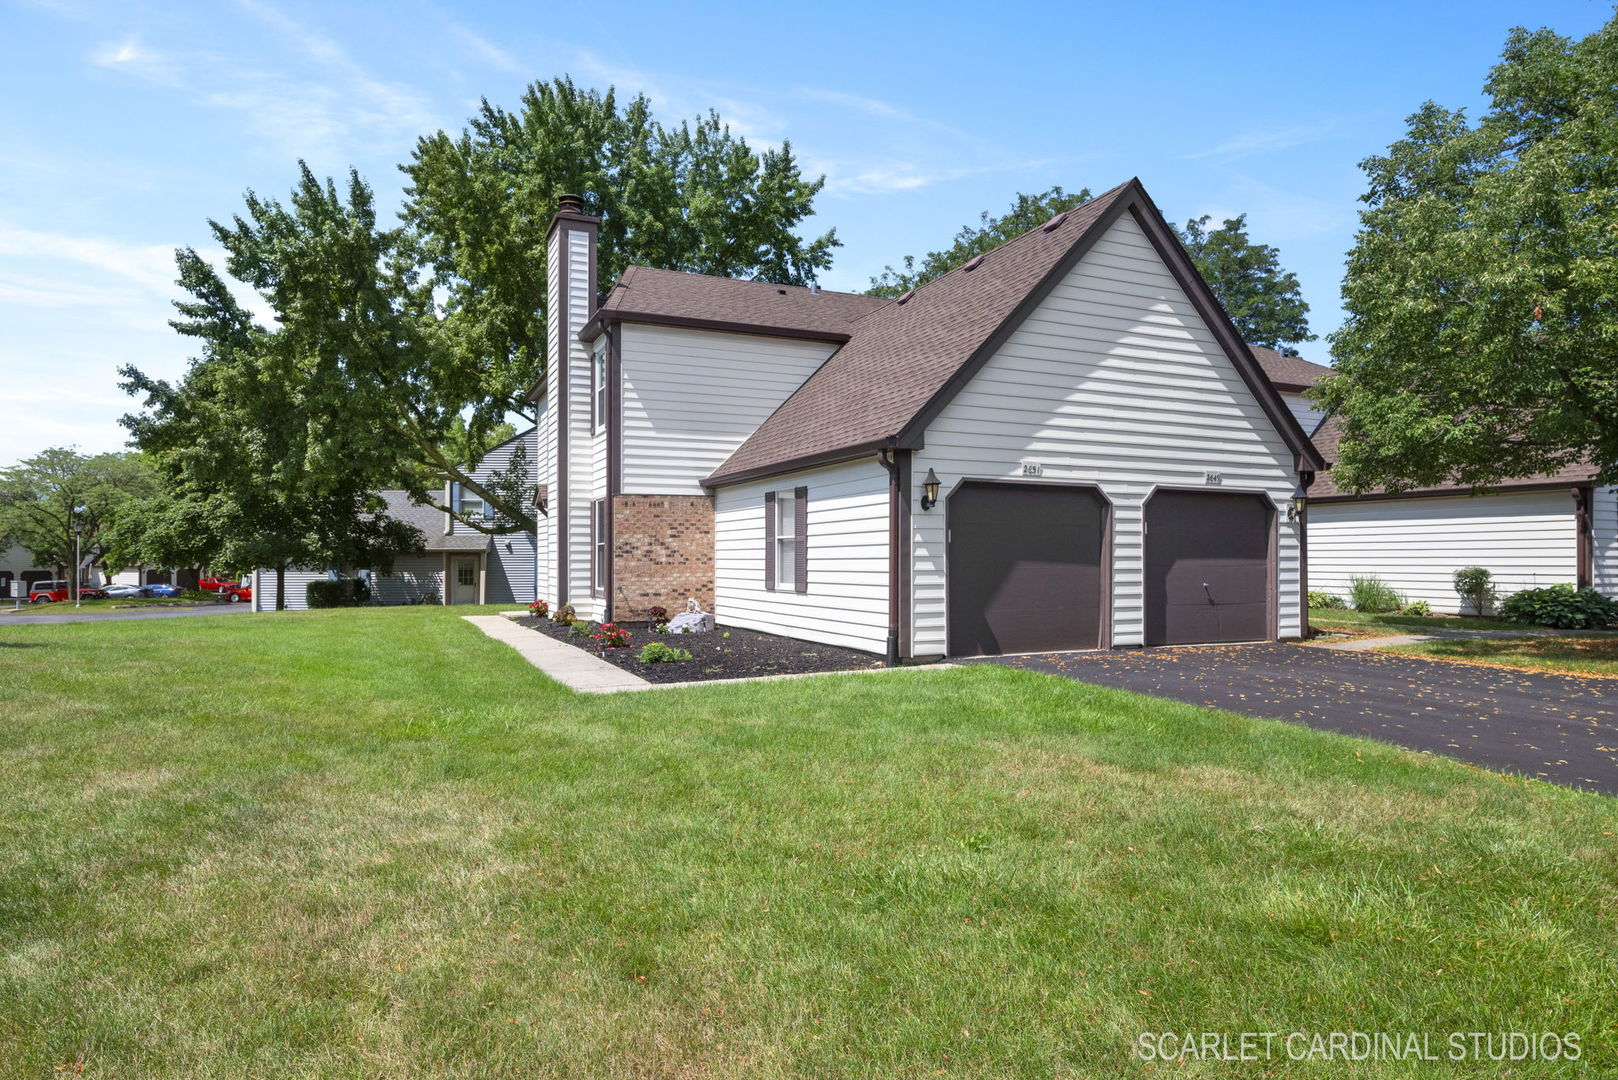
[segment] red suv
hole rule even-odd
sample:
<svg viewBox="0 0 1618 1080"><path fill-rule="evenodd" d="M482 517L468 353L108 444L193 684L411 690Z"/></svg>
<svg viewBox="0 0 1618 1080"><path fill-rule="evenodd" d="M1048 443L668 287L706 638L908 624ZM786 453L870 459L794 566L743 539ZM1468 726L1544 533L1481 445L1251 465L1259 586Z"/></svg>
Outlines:
<svg viewBox="0 0 1618 1080"><path fill-rule="evenodd" d="M28 599L30 603L57 602L65 602L72 599L72 582L63 580L46 580L36 582L30 586ZM107 595L102 589L90 586L85 586L80 589L80 599L104 599Z"/></svg>

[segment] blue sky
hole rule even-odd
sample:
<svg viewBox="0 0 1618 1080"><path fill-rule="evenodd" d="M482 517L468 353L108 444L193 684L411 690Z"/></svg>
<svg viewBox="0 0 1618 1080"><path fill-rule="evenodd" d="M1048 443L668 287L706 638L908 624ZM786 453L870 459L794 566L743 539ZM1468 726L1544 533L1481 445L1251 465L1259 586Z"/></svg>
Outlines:
<svg viewBox="0 0 1618 1080"><path fill-rule="evenodd" d="M1280 248L1284 265L1299 275L1319 335L1339 324L1338 287L1363 185L1355 163L1401 135L1403 119L1425 99L1472 107L1510 26L1525 24L1583 36L1612 12L1595 2L1419 3L700 4L340 3L264 0L169 3L0 0L0 434L0 466L54 444L100 452L124 445L117 418L134 404L116 388L116 366L128 362L168 378L184 373L187 345L169 329L174 247L211 248L205 219L236 213L245 189L284 196L301 156L323 175L358 167L388 206L398 202L398 171L420 133L460 127L482 98L513 105L527 82L567 73L582 84L647 92L666 121L713 108L755 143L791 140L807 168L828 176L812 231L835 226L844 244L825 286L857 290L887 263L939 246L983 209L1001 210L1018 190L1105 188L1137 174L1170 219L1248 212L1252 237ZM1325 342L1313 342L1303 354L1324 362Z"/></svg>

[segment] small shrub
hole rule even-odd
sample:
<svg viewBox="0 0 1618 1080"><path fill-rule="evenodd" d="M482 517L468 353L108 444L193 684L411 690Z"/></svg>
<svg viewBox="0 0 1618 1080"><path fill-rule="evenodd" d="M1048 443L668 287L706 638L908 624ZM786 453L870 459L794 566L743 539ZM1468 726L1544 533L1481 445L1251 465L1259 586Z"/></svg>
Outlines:
<svg viewBox="0 0 1618 1080"><path fill-rule="evenodd" d="M665 624L669 621L669 614L666 608L658 605L654 605L647 610L648 621L653 627Z"/></svg>
<svg viewBox="0 0 1618 1080"><path fill-rule="evenodd" d="M1431 605L1426 601L1416 601L1406 605L1400 612L1401 615L1412 616L1431 616Z"/></svg>
<svg viewBox="0 0 1618 1080"><path fill-rule="evenodd" d="M652 642L643 646L638 655L638 659L644 663L662 663L686 661L692 659L692 652L671 646L663 642Z"/></svg>
<svg viewBox="0 0 1618 1080"><path fill-rule="evenodd" d="M306 604L310 609L358 606L368 602L371 594L365 580L354 578L344 579L322 579L309 582L306 587Z"/></svg>
<svg viewBox="0 0 1618 1080"><path fill-rule="evenodd" d="M1472 566L1456 570L1453 575L1454 589L1463 601L1463 605L1469 605L1477 616L1485 615L1488 607L1496 600L1497 593L1490 571L1482 567Z"/></svg>
<svg viewBox="0 0 1618 1080"><path fill-rule="evenodd" d="M590 624L579 622L575 620L567 623L569 636L581 638L593 636L594 627Z"/></svg>
<svg viewBox="0 0 1618 1080"><path fill-rule="evenodd" d="M549 614L550 609L548 602L542 599L537 599L528 605L528 610L531 616L538 618L546 618Z"/></svg>
<svg viewBox="0 0 1618 1080"><path fill-rule="evenodd" d="M1347 606L1343 598L1333 594L1311 590L1307 595L1308 608L1322 610L1343 610Z"/></svg>
<svg viewBox="0 0 1618 1080"><path fill-rule="evenodd" d="M1387 613L1396 612L1404 606L1404 596L1374 575L1350 577L1350 592L1354 610L1369 613Z"/></svg>
<svg viewBox="0 0 1618 1080"><path fill-rule="evenodd" d="M649 628L651 633L659 635L667 635L670 631L667 623L654 623Z"/></svg>
<svg viewBox="0 0 1618 1080"><path fill-rule="evenodd" d="M1500 616L1511 622L1567 629L1600 629L1618 620L1618 603L1589 587L1575 589L1571 584L1561 584L1545 588L1524 590L1509 597L1500 606Z"/></svg>
<svg viewBox="0 0 1618 1080"><path fill-rule="evenodd" d="M603 623L599 628L597 632L591 635L601 648L608 649L629 647L630 632L614 623Z"/></svg>
<svg viewBox="0 0 1618 1080"><path fill-rule="evenodd" d="M565 603L560 606L551 617L554 623L564 626L573 626L578 622L574 607L571 603Z"/></svg>

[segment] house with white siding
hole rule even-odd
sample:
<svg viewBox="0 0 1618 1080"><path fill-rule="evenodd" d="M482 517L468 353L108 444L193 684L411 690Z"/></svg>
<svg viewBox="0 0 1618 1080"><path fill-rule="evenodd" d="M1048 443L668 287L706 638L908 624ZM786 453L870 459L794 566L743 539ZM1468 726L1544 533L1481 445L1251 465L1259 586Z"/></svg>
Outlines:
<svg viewBox="0 0 1618 1080"><path fill-rule="evenodd" d="M1286 401L1237 334L1139 181L1127 182L895 300L631 266L602 296L596 277L597 223L578 196L565 196L548 232L548 371L530 393L539 410L536 593L589 619L642 620L652 604L675 610L693 596L723 624L868 650L896 662L927 657L1296 637L1304 630L1301 505L1322 459Z"/></svg>
<svg viewBox="0 0 1618 1080"><path fill-rule="evenodd" d="M1490 570L1501 600L1519 590L1566 583L1597 588L1608 596L1618 596L1618 490L1594 484L1595 468L1578 466L1547 474L1506 481L1485 493L1454 485L1419 489L1394 495L1379 490L1357 496L1339 488L1326 472L1311 489L1308 507L1308 588L1347 598L1353 577L1376 576L1404 595L1407 602L1426 601L1434 611L1461 614L1463 605L1452 584L1455 570L1476 565ZM1313 435L1322 457L1334 464L1342 431L1339 419L1331 416Z"/></svg>
<svg viewBox="0 0 1618 1080"><path fill-rule="evenodd" d="M527 604L534 599L535 534L527 531L489 534L435 507L417 504L404 489L380 491L387 517L415 526L424 538L422 549L397 556L390 571L357 570L369 580L373 603L385 605L418 604ZM467 474L475 483L486 483L509 468L515 455L526 455L531 476L539 431L532 427L493 447ZM306 609L307 586L311 581L341 576L343 567L289 569L283 576L281 586L286 610ZM453 482L445 487L442 502L464 518L494 520L491 507ZM277 580L274 568L256 570L251 577L254 610L275 610Z"/></svg>

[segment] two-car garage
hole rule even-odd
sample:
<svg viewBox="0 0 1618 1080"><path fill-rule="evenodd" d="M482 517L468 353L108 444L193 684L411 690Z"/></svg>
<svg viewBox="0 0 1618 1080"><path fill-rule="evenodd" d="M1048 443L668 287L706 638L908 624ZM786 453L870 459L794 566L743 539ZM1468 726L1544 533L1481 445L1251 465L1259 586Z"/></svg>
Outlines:
<svg viewBox="0 0 1618 1080"><path fill-rule="evenodd" d="M1094 485L966 481L949 495L947 513L949 653L960 656L1102 648L1111 645L1113 507ZM1252 641L1275 636L1275 513L1269 498L1253 493L1159 488L1144 504L1141 564L1145 645Z"/></svg>

